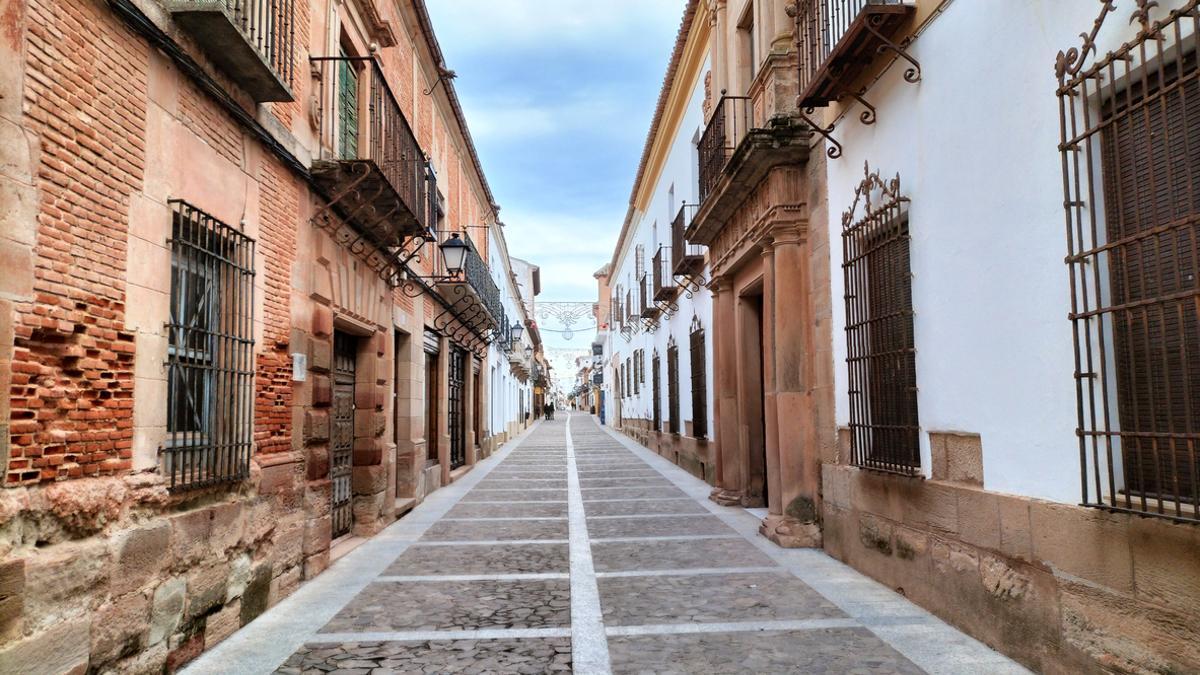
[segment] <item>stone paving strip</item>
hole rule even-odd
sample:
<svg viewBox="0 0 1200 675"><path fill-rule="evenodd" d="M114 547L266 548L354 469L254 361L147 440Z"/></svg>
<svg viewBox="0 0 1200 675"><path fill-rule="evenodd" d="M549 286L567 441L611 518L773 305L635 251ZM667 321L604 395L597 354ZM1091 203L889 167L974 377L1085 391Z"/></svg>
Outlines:
<svg viewBox="0 0 1200 675"><path fill-rule="evenodd" d="M641 446L598 426L591 416L564 413L558 421L544 422L420 504L404 518L342 558L326 572L193 663L186 672L369 675L380 673L543 673L576 671L583 673L1014 673L1026 672L888 590L817 551L781 550L757 534L758 519L741 509L720 507L708 500L709 486Z"/></svg>
<svg viewBox="0 0 1200 675"><path fill-rule="evenodd" d="M471 521L442 521L433 525L424 536L424 540L435 541L500 540L566 540L568 535L566 519L552 519L550 520L503 520Z"/></svg>
<svg viewBox="0 0 1200 675"><path fill-rule="evenodd" d="M436 547L420 547L410 548L385 569L384 574L392 576L405 575L459 575L507 573L565 573L569 571L568 548L567 543L556 543L518 544L507 543L486 547L467 545L452 545Z"/></svg>
<svg viewBox="0 0 1200 675"><path fill-rule="evenodd" d="M366 672L484 672L532 674L571 671L571 641L564 637L514 640L432 640L420 642L360 642L307 645L295 653L276 671L285 675L298 675L312 671L324 672L323 667L332 664L341 669Z"/></svg>

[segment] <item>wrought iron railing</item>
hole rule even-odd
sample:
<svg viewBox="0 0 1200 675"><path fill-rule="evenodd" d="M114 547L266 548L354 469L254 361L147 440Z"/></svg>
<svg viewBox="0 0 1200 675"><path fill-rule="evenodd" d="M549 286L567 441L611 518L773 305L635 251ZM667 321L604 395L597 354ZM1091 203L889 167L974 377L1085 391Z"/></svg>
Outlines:
<svg viewBox="0 0 1200 675"><path fill-rule="evenodd" d="M320 148L319 159L333 161L372 161L423 229L428 230L437 223L436 177L387 82L379 65L373 57L312 57L319 81L318 110Z"/></svg>
<svg viewBox="0 0 1200 675"><path fill-rule="evenodd" d="M246 39L269 67L287 84L292 85L295 36L295 0L224 0L224 6L230 17Z"/></svg>
<svg viewBox="0 0 1200 675"><path fill-rule="evenodd" d="M464 231L463 236L470 248L464 260L463 275L464 279L476 292L484 306L495 320L499 320L503 313L503 309L499 290L492 278L488 267L480 255L475 245L468 235Z"/></svg>
<svg viewBox="0 0 1200 675"><path fill-rule="evenodd" d="M750 98L742 96L728 96L723 93L701 137L698 149L699 198L702 203L714 189L723 169L736 148L750 128L752 120L752 111Z"/></svg>
<svg viewBox="0 0 1200 675"><path fill-rule="evenodd" d="M677 288L673 276L673 271L670 266L670 260L669 249L665 246L660 246L652 259L653 297L655 301L667 300L672 296Z"/></svg>
<svg viewBox="0 0 1200 675"><path fill-rule="evenodd" d="M914 9L913 0L799 0L796 21L798 49L800 106L804 108L824 106L844 95L854 97L867 108L859 118L865 123L874 123L875 111L858 90L847 88L853 83L858 70L870 65L875 55L889 52L909 62L904 77L910 83L920 80L920 66L891 35Z"/></svg>
<svg viewBox="0 0 1200 675"><path fill-rule="evenodd" d="M671 257L673 267L672 271L675 275L690 273L698 260L702 263L704 251L702 246L688 242L685 235L687 229L700 205L692 204L683 204L672 222L671 233L672 248Z"/></svg>

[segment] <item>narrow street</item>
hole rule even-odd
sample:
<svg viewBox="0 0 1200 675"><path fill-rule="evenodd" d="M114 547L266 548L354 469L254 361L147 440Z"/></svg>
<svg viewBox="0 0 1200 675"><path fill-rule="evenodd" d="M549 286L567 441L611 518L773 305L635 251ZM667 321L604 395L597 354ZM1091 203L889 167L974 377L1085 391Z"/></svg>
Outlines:
<svg viewBox="0 0 1200 675"><path fill-rule="evenodd" d="M345 556L327 572L193 663L186 673L262 673L489 672L500 673L587 672L1017 673L1026 671L885 588L815 550L781 550L755 534L759 520L743 510L718 507L706 498L710 487L644 449L601 429L590 415L563 413L553 422L543 422L382 533Z"/></svg>

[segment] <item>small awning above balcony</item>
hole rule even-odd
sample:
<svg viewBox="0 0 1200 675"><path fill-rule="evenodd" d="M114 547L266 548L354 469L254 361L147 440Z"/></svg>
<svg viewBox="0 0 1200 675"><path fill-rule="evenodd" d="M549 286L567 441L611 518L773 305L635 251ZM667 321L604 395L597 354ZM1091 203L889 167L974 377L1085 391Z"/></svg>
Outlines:
<svg viewBox="0 0 1200 675"><path fill-rule="evenodd" d="M170 0L166 5L176 23L191 36L214 64L233 80L257 102L290 101L296 100L290 88L293 67L295 0Z"/></svg>

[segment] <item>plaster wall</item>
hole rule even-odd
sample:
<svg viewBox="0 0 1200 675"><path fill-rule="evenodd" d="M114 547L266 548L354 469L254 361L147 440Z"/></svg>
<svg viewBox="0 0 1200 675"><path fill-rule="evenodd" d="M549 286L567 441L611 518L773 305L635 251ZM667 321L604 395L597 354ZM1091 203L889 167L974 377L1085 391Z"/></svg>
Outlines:
<svg viewBox="0 0 1200 675"><path fill-rule="evenodd" d="M1058 51L1080 46L1079 33L1092 28L1100 3L1023 0L1016 2L951 2L909 48L923 67L923 79L916 86L902 81L903 68L893 65L865 95L879 110L874 126L859 124L857 105L849 108L834 132L846 154L828 163L830 239L834 249L831 265L837 424L849 424L842 273L840 267L841 214L850 204L866 163L885 178L900 174L903 193L912 200L909 213L919 414L924 472L929 476L931 464L930 431L964 431L982 435L984 488L1076 504L1080 499L1071 324L1065 317L1070 307L1063 214L1055 60ZM1122 10L1104 25L1097 42L1102 54L1134 35L1124 19L1133 3L1120 3ZM986 69L972 55L989 55Z"/></svg>
<svg viewBox="0 0 1200 675"><path fill-rule="evenodd" d="M704 128L705 80L711 68L711 62L707 57L695 82L687 83L689 96L685 111L671 138L670 150L659 174L653 178L652 195L645 210L634 213L630 231L610 279L614 287L618 284L637 292L635 272L637 245L643 246L645 270L651 280L653 257L659 246L671 247L671 224L682 204L695 204L698 200L698 171L696 141ZM644 350L645 379L635 395L631 386L621 398L621 417L627 420L639 420L641 428L648 430L652 427L653 409L652 359L656 352L661 360L660 408L664 432L668 417L667 357L668 341L672 336L679 351L679 406L682 434L691 427L684 423L693 420L690 333L694 316L705 330L706 405L710 436L713 417L712 299L708 290L703 288L690 296L681 291L676 300L679 309L668 317L659 318L657 330L635 332L628 341L618 330L611 333L611 357L621 364L637 350ZM709 464L710 458L704 457L699 460ZM611 386L606 373L606 390Z"/></svg>

